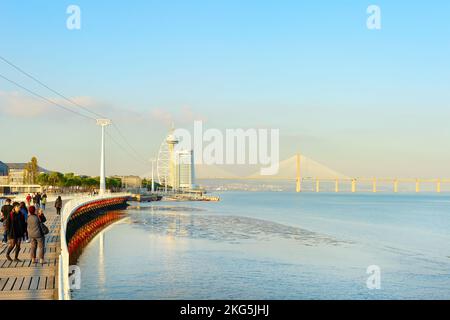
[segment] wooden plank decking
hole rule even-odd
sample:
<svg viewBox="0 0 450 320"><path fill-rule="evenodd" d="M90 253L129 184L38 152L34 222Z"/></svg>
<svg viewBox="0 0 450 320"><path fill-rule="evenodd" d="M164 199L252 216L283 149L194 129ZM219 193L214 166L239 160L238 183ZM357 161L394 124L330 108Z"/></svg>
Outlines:
<svg viewBox="0 0 450 320"><path fill-rule="evenodd" d="M31 247L29 243L22 242L19 257L22 262L7 261L6 256L7 245L0 248L0 300L49 300L57 298L57 287L58 259L60 252L60 217L57 215L52 203L48 203L45 214L47 218L46 224L51 232L46 236L45 253L45 261L44 265L31 263L30 254ZM14 258L14 250L10 255Z"/></svg>

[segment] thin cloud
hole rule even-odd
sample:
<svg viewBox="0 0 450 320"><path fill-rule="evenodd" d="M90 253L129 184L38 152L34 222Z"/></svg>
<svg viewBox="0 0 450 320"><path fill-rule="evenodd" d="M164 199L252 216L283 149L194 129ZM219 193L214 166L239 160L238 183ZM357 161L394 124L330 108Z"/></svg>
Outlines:
<svg viewBox="0 0 450 320"><path fill-rule="evenodd" d="M0 113L11 116L17 117L21 117L32 118L40 116L47 113L51 111L49 104L43 101L41 102L32 97L25 96L18 92L10 92L0 91Z"/></svg>
<svg viewBox="0 0 450 320"><path fill-rule="evenodd" d="M0 91L0 114L20 118L35 118L49 115L50 114L58 114L54 111L61 110L57 106L43 100L38 99L32 96L28 96L16 91L9 92L5 91ZM79 97L72 97L69 99L97 113L100 105L91 97L81 96ZM61 98L46 97L48 100L74 110L75 111L86 114L86 112L79 108L69 103L65 100Z"/></svg>
<svg viewBox="0 0 450 320"><path fill-rule="evenodd" d="M173 123L176 125L182 125L191 124L196 120L201 120L206 121L206 118L200 114L193 111L191 107L187 106L183 106L176 112L170 112L162 108L154 108L147 111L139 111L134 108L122 108L106 102L98 100L89 96L68 97L77 104L97 114L105 116L123 123L130 123L139 124L152 122L169 128ZM0 91L0 115L8 116L18 118L30 119L44 117L60 117L67 116L67 112L48 102L17 91ZM48 97L44 98L70 109L92 117L98 117L94 114L91 114L62 98Z"/></svg>
<svg viewBox="0 0 450 320"><path fill-rule="evenodd" d="M191 107L187 106L182 106L178 112L174 113L168 111L161 108L156 108L152 109L150 113L152 120L163 124L166 126L171 126L173 122L175 125L179 125L192 124L195 120L207 121L206 117L200 114L193 111Z"/></svg>

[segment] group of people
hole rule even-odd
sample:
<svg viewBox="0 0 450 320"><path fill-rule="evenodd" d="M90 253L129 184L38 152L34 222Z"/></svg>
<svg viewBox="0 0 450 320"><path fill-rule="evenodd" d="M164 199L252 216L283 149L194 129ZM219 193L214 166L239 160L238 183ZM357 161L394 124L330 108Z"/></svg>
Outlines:
<svg viewBox="0 0 450 320"><path fill-rule="evenodd" d="M4 231L2 245L8 245L6 252L6 257L8 261L13 261L10 255L14 249L14 261L20 262L19 256L22 240L31 244L31 257L32 263L38 263L44 264L45 236L49 231L45 225L46 219L44 212L47 201L47 197L45 193L41 195L39 194L27 195L25 202L14 202L10 199L6 199L5 203L2 207L0 221L2 222ZM56 214L60 214L62 206L62 200L59 196L55 202Z"/></svg>
<svg viewBox="0 0 450 320"><path fill-rule="evenodd" d="M31 203L35 208L39 209L41 208L44 210L45 210L47 201L47 196L45 192L42 194L39 192L35 193L26 195L26 199L27 207L30 207Z"/></svg>

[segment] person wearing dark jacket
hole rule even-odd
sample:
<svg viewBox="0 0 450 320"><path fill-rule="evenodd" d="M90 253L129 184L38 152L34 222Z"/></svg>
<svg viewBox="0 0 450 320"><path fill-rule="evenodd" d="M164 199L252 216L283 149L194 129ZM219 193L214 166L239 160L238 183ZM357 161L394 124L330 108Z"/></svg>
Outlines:
<svg viewBox="0 0 450 320"><path fill-rule="evenodd" d="M24 226L24 234L23 241L24 241L28 243L29 241L29 240L27 232L27 226L28 210L26 206L25 202L21 202L20 205L20 210L22 222Z"/></svg>
<svg viewBox="0 0 450 320"><path fill-rule="evenodd" d="M11 199L6 199L5 203L6 204L2 206L1 211L1 221L3 225L3 244L6 245L7 243L7 236L6 223L6 219L10 214L11 210L12 212L13 207L11 204Z"/></svg>
<svg viewBox="0 0 450 320"><path fill-rule="evenodd" d="M6 218L6 225L7 235L9 246L6 252L6 256L7 260L12 261L11 256L10 258L10 254L15 248L15 257L14 261L20 262L22 261L18 258L20 250L21 241L24 235L24 230L25 228L20 210L20 205L17 201L12 205L13 209L10 213Z"/></svg>
<svg viewBox="0 0 450 320"><path fill-rule="evenodd" d="M61 196L58 196L58 197L55 202L55 206L57 213L57 215L60 215L61 214L62 202Z"/></svg>
<svg viewBox="0 0 450 320"><path fill-rule="evenodd" d="M31 251L30 251L32 263L37 263L36 254L39 248L39 253L38 255L39 259L39 263L44 264L45 237L44 233L42 229L41 220L36 214L36 209L33 205L29 209L29 213L27 226L28 234L31 244Z"/></svg>
<svg viewBox="0 0 450 320"><path fill-rule="evenodd" d="M38 192L35 197L35 201L36 205L35 203L36 208L40 208L41 204L41 200L42 198L40 193Z"/></svg>

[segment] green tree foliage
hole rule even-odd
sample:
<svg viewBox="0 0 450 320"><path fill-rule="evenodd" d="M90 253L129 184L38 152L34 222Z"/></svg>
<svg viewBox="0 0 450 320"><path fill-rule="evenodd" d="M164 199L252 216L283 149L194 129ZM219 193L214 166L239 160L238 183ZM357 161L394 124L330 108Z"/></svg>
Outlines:
<svg viewBox="0 0 450 320"><path fill-rule="evenodd" d="M40 185L44 186L48 186L49 184L49 174L45 173L41 173L38 177L37 179L37 183Z"/></svg>
<svg viewBox="0 0 450 320"><path fill-rule="evenodd" d="M152 180L150 179L145 179L145 177L142 181L142 186L143 188L147 188L147 190L151 190L151 188ZM161 185L157 182L155 180L154 186L155 184L155 190L163 187L163 185Z"/></svg>
<svg viewBox="0 0 450 320"><path fill-rule="evenodd" d="M121 188L122 182L120 178L106 178L106 188L109 189L117 189Z"/></svg>
<svg viewBox="0 0 450 320"><path fill-rule="evenodd" d="M27 184L34 184L38 183L39 170L38 161L36 157L32 157L31 161L27 163L26 164L24 170L24 182Z"/></svg>
<svg viewBox="0 0 450 320"><path fill-rule="evenodd" d="M51 172L49 175L49 185L54 186L63 186L64 182L64 176L62 173L56 172Z"/></svg>
<svg viewBox="0 0 450 320"><path fill-rule="evenodd" d="M86 190L93 190L98 188L100 179L99 177L78 176L73 173L67 173L63 174L58 172L52 172L50 173L42 173L38 175L36 180L40 185L45 186L49 186L63 188L80 188ZM121 188L122 182L120 178L106 178L106 185L108 189L117 190Z"/></svg>

